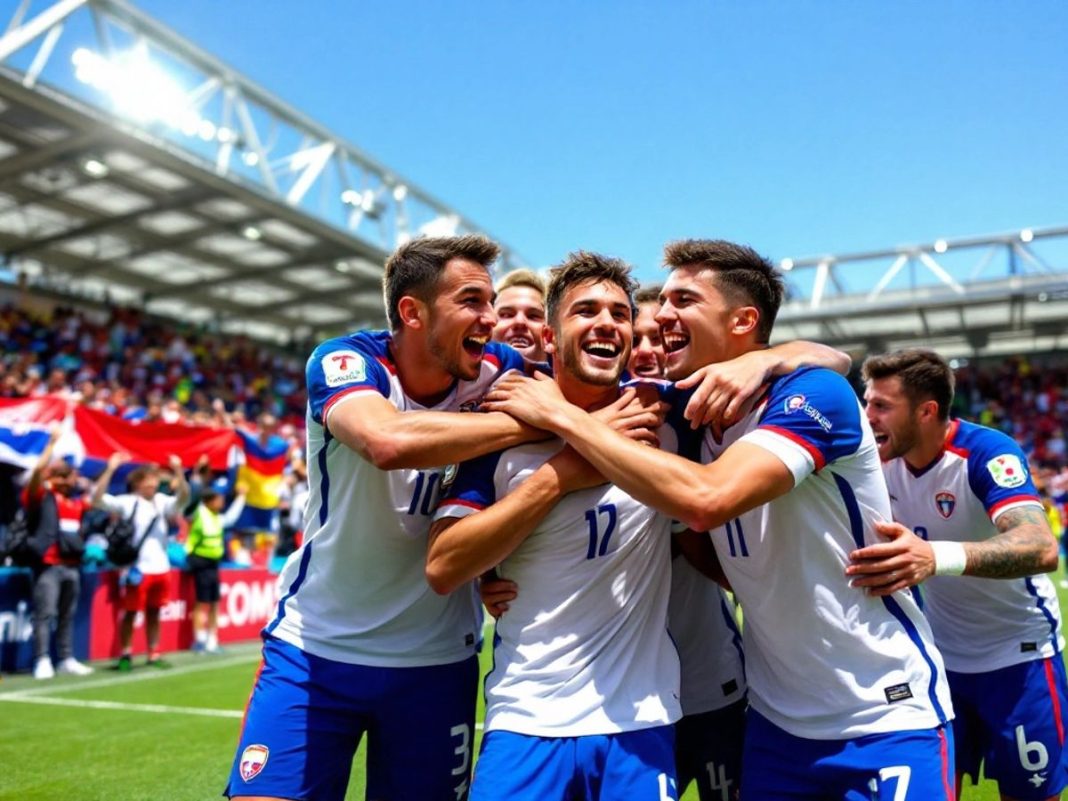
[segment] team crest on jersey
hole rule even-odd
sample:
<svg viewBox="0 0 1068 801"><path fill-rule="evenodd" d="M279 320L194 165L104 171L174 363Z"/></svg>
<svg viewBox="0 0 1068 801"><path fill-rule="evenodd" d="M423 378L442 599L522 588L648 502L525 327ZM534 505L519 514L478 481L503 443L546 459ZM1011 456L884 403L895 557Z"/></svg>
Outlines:
<svg viewBox="0 0 1068 801"><path fill-rule="evenodd" d="M786 399L784 403L784 413L789 414L804 407L806 399L804 395L798 394Z"/></svg>
<svg viewBox="0 0 1068 801"><path fill-rule="evenodd" d="M461 404L458 409L459 412L474 412L478 411L482 401L481 399L467 401Z"/></svg>
<svg viewBox="0 0 1068 801"><path fill-rule="evenodd" d="M935 505L940 515L945 519L949 519L955 509L956 499L954 495L946 490L935 494Z"/></svg>
<svg viewBox="0 0 1068 801"><path fill-rule="evenodd" d="M366 377L366 363L363 356L353 350L331 352L322 358L321 364L326 380L327 386L334 387L355 381L363 381Z"/></svg>
<svg viewBox="0 0 1068 801"><path fill-rule="evenodd" d="M242 753L240 761L239 770L243 781L248 782L257 776L263 769L267 761L269 754L269 750L267 746L259 744L247 746Z"/></svg>
<svg viewBox="0 0 1068 801"><path fill-rule="evenodd" d="M1006 488L1014 488L1022 486L1027 481L1027 471L1017 456L1013 454L1004 454L994 458L987 462L986 467L994 481L998 486Z"/></svg>

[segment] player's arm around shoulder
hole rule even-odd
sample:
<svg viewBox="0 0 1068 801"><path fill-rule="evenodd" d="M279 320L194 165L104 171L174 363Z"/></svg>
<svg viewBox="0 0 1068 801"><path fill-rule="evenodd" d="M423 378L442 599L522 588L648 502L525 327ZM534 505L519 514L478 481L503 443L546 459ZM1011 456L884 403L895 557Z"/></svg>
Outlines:
<svg viewBox="0 0 1068 801"><path fill-rule="evenodd" d="M335 438L380 469L422 468L454 463L534 438L537 433L504 414L480 414L432 411L400 411L390 399L391 385L389 373L374 350L382 346L369 337L358 335L328 341L316 348L309 359L306 370L310 415Z"/></svg>
<svg viewBox="0 0 1068 801"><path fill-rule="evenodd" d="M492 569L506 558L528 537L562 497L570 492L604 483L603 479L590 464L568 446L541 466L498 501L494 487L495 454L471 461L460 467L459 474L441 501L430 531L425 571L428 583L438 594L446 594Z"/></svg>
<svg viewBox="0 0 1068 801"><path fill-rule="evenodd" d="M1058 546L1027 470L1025 457L1017 444L1001 432L982 430L969 453L969 485L989 514L997 532L985 540L963 542L943 540L925 541L898 523L877 523L875 531L887 541L853 551L846 571L854 586L863 588L871 594L881 596L915 585L934 575L960 575L996 579L1015 579L1056 570L1058 563Z"/></svg>

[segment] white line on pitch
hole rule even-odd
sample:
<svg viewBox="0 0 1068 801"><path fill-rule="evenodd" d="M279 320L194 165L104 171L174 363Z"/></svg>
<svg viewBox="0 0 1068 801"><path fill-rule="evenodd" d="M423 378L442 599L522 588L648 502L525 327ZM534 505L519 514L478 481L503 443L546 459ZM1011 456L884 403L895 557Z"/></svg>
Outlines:
<svg viewBox="0 0 1068 801"><path fill-rule="evenodd" d="M50 693L78 691L147 680L159 679L257 661L261 657L258 653L219 659L208 659L203 662L167 669L150 668L146 665L141 672L104 677L66 684L42 686L0 694L0 699L13 697L20 698L45 695Z"/></svg>
<svg viewBox="0 0 1068 801"><path fill-rule="evenodd" d="M202 716L240 719L244 713L240 710L211 709L152 704L143 704L36 696L19 696L13 693L0 695L0 701L96 709L144 712L163 714L185 714Z"/></svg>
<svg viewBox="0 0 1068 801"><path fill-rule="evenodd" d="M153 704L145 704L50 697L37 695L33 696L18 695L14 693L0 695L0 701L94 709L154 713L157 714L182 714L222 718L239 719L243 717L245 711L235 710L200 708ZM483 723L477 722L475 726L476 730L483 731Z"/></svg>

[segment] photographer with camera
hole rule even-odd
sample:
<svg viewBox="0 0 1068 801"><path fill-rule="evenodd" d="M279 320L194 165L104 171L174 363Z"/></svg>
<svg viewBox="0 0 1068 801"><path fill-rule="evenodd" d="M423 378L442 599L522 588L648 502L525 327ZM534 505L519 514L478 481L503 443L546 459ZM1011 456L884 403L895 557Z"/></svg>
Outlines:
<svg viewBox="0 0 1068 801"><path fill-rule="evenodd" d="M121 581L123 616L120 626L121 655L117 667L121 672L132 669L132 645L134 626L138 611L144 610L148 657L147 665L158 667L169 667L159 656L160 612L169 599L169 580L170 564L167 551L170 519L180 515L189 497L189 486L185 478L180 458L172 454L168 460L171 473L170 486L175 495L160 493L160 468L155 465L144 465L133 470L128 477L129 492L117 496L105 493L115 469L129 461L129 455L117 453L110 458L94 492L93 505L132 523L136 558L124 572Z"/></svg>

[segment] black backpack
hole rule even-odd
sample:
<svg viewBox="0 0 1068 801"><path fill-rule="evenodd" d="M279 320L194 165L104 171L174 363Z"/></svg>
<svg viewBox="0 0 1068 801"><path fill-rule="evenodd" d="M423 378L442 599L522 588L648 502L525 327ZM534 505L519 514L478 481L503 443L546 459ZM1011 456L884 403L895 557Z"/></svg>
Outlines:
<svg viewBox="0 0 1068 801"><path fill-rule="evenodd" d="M13 565L24 567L38 567L42 562L43 556L59 533L58 510L55 499L50 492L45 492L40 502L31 510L20 508L0 541L0 563L9 559Z"/></svg>
<svg viewBox="0 0 1068 801"><path fill-rule="evenodd" d="M119 516L112 518L104 528L103 533L108 543L106 551L106 555L109 562L118 567L124 567L134 564L137 560L142 544L151 532L156 523L158 515L152 519L140 541L135 542L136 531L134 521L138 507L139 501L135 500L130 516L126 518Z"/></svg>

